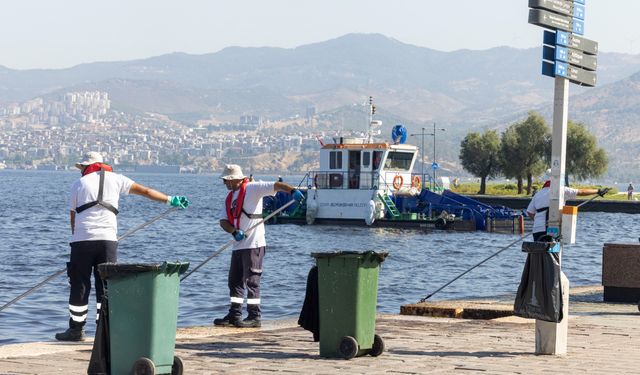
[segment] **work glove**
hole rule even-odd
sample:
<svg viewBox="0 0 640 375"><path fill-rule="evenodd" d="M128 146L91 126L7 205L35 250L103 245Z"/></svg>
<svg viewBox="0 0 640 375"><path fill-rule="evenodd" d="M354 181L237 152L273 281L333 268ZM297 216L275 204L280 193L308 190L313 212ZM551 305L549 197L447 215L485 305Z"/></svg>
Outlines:
<svg viewBox="0 0 640 375"><path fill-rule="evenodd" d="M612 188L604 187L606 188L602 188L598 189L597 194L598 195L601 197L605 197L603 196Z"/></svg>
<svg viewBox="0 0 640 375"><path fill-rule="evenodd" d="M240 230L237 230L233 232L232 235L236 241L241 241L245 238L245 234L244 231Z"/></svg>
<svg viewBox="0 0 640 375"><path fill-rule="evenodd" d="M178 207L183 209L188 207L189 203L188 199L184 196L168 196L167 202L167 205L174 207Z"/></svg>
<svg viewBox="0 0 640 375"><path fill-rule="evenodd" d="M304 198L304 194L301 191L297 189L293 189L291 192L291 194L294 200L295 200L299 203L303 201L305 197Z"/></svg>

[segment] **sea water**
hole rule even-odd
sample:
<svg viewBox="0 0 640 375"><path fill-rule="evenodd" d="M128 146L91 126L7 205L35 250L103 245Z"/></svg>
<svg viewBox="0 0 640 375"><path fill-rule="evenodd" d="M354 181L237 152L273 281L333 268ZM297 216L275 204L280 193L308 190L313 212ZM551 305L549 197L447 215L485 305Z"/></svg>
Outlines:
<svg viewBox="0 0 640 375"><path fill-rule="evenodd" d="M372 250L389 252L389 256L381 266L379 280L378 311L398 314L401 305L416 302L466 270L518 239L517 235L468 232L427 231L340 226L269 225L267 229L267 250L262 281L263 320L298 316L304 299L307 273L315 262L309 253L340 250ZM79 176L79 172L0 171L0 307L50 275L64 268L69 256L69 186ZM171 195L184 194L192 201L188 209L174 212L123 240L119 246L118 261L124 263L155 263L165 261L189 261L194 268L231 239L217 224L223 213L223 203L226 190L217 175L140 174L130 173L129 177L138 183ZM638 243L640 215L592 212L578 214L577 244L565 247L563 269L573 286L600 284L602 248L606 242ZM0 312L0 343L53 340L54 333L66 329L68 320L68 283L64 273L18 302ZM225 316L228 308L227 274L231 251L223 252L181 283L178 325L183 326L211 325L213 318ZM435 295L430 300L492 297L516 293L526 256L517 243ZM120 199L119 235L161 214L167 207L139 196L125 196ZM95 303L92 289L87 334L94 332ZM301 178L288 177L284 180L296 186ZM274 180L274 176L256 176L257 180Z"/></svg>

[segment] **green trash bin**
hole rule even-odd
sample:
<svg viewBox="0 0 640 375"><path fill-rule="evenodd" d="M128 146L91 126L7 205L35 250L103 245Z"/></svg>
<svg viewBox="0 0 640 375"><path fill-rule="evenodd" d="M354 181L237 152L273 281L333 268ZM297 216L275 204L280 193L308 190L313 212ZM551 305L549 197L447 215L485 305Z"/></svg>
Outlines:
<svg viewBox="0 0 640 375"><path fill-rule="evenodd" d="M378 357L384 350L383 340L375 332L378 276L380 263L384 261L388 253L371 251L363 252L341 251L343 252L317 253L310 254L315 258L318 267L319 325L320 357L351 359L356 356L367 354Z"/></svg>
<svg viewBox="0 0 640 375"><path fill-rule="evenodd" d="M182 361L174 355L176 333L180 276L187 270L189 262L165 263L159 264L129 264L107 263L98 266L101 276L106 282L106 291L109 320L109 339L111 374L117 375L124 374L183 374Z"/></svg>

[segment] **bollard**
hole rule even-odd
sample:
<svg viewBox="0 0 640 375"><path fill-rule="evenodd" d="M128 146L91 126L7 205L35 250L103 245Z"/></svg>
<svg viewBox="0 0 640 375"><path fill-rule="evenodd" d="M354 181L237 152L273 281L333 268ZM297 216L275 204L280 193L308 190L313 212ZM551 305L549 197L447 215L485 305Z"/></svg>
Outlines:
<svg viewBox="0 0 640 375"><path fill-rule="evenodd" d="M561 231L563 244L574 244L576 241L577 215L578 211L578 206L564 206L562 209L562 226Z"/></svg>

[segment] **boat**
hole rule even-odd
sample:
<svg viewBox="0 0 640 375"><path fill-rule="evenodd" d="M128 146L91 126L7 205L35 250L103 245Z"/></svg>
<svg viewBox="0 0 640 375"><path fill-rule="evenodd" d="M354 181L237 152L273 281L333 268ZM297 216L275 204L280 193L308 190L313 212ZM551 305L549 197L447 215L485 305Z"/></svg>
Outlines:
<svg viewBox="0 0 640 375"><path fill-rule="evenodd" d="M270 219L269 223L324 224L349 224L379 227L414 228L470 231L481 230L519 232L524 220L522 212L502 207L495 207L484 204L446 189L437 192L425 187L420 175L412 173L418 154L418 147L406 143L407 133L403 125L397 125L393 128L390 141L377 141L372 137L380 132L381 121L372 119L376 109L370 97L369 104L369 126L365 137L334 137L332 143L320 143L319 161L320 169L306 173L301 184L306 199L300 204L292 205ZM278 192L275 197L263 199L263 210L265 217L292 199L289 193Z"/></svg>

